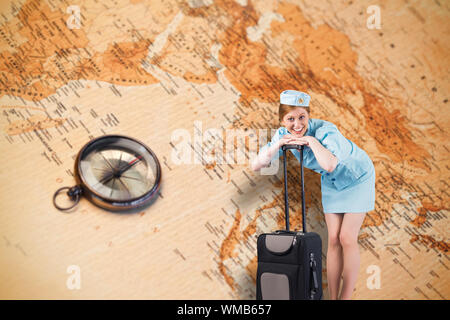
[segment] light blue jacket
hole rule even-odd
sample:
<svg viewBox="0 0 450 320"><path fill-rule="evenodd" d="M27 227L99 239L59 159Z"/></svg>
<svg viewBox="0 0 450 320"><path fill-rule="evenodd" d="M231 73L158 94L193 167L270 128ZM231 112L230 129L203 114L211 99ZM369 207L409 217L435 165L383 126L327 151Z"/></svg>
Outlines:
<svg viewBox="0 0 450 320"><path fill-rule="evenodd" d="M326 184L340 190L359 182L360 180L369 175L375 170L372 161L364 150L360 149L356 144L344 137L333 123L323 120L310 118L308 124L306 136L313 136L338 159L338 163L334 171L329 173L320 166L315 157L310 147L305 146L303 158L305 167L321 174L321 183ZM283 135L289 134L288 130L284 127L280 127L276 132L271 140L264 148L270 147L274 143L280 140ZM298 150L291 150L295 157L300 161L300 154ZM281 147L278 153L279 158L282 154Z"/></svg>

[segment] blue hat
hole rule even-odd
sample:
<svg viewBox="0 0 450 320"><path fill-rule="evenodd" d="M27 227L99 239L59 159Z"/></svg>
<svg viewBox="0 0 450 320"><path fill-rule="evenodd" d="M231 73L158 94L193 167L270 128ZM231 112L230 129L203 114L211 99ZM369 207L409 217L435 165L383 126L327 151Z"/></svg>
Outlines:
<svg viewBox="0 0 450 320"><path fill-rule="evenodd" d="M311 98L309 95L303 92L298 91L294 90L284 90L280 95L280 103L282 104L294 106L309 107L309 102Z"/></svg>

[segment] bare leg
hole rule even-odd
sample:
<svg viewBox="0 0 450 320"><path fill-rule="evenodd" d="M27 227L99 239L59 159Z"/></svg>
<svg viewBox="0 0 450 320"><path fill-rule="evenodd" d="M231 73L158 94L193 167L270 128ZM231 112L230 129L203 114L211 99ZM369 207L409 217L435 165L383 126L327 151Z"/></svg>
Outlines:
<svg viewBox="0 0 450 320"><path fill-rule="evenodd" d="M341 275L343 267L343 258L342 249L341 245L339 241L339 235L344 214L340 213L326 213L325 218L327 226L328 234L327 266L327 277L329 294L331 300L337 300L338 298Z"/></svg>
<svg viewBox="0 0 450 320"><path fill-rule="evenodd" d="M339 237L340 242L343 249L344 262L343 271L343 285L340 297L341 300L347 300L351 298L358 276L360 264L360 257L358 241L358 234L365 217L366 213L346 213L344 216L341 227Z"/></svg>

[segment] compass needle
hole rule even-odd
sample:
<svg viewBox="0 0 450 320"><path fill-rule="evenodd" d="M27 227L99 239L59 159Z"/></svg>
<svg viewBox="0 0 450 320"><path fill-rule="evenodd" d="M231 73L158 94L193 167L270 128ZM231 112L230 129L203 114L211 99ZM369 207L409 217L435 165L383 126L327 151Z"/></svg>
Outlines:
<svg viewBox="0 0 450 320"><path fill-rule="evenodd" d="M120 155L117 167L116 169L119 169L120 167L121 162L122 160L123 152L120 152Z"/></svg>
<svg viewBox="0 0 450 320"><path fill-rule="evenodd" d="M116 179L113 179L112 185L111 188L110 197L112 197L112 194L114 190L114 186Z"/></svg>
<svg viewBox="0 0 450 320"><path fill-rule="evenodd" d="M99 153L110 167L112 170L115 170L112 165L106 157L100 152Z"/></svg>
<svg viewBox="0 0 450 320"><path fill-rule="evenodd" d="M125 183L124 183L120 177L118 178L119 182L121 182L125 189L131 198L132 195L129 189Z"/></svg>

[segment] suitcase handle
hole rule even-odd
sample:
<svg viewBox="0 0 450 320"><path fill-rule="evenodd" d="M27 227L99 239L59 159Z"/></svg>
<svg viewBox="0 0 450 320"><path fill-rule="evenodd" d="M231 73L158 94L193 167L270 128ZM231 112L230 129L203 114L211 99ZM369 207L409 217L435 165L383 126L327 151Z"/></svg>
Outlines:
<svg viewBox="0 0 450 320"><path fill-rule="evenodd" d="M287 230L276 230L275 232L276 234L285 233L291 234L295 234L298 232Z"/></svg>
<svg viewBox="0 0 450 320"><path fill-rule="evenodd" d="M304 146L288 144L282 146L283 155L284 171L284 190L285 206L285 210L286 230L288 231L290 230L289 225L289 205L288 198L287 175L286 151L286 150L295 149L300 150L300 156L301 178L302 204L302 232L306 233L305 204L304 180L303 159L303 154Z"/></svg>

